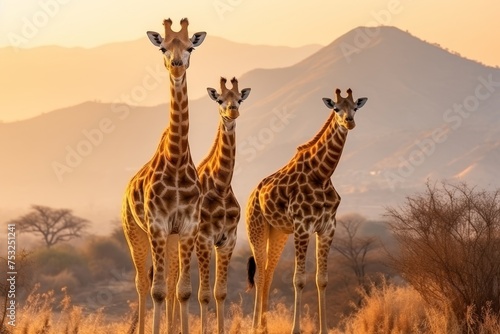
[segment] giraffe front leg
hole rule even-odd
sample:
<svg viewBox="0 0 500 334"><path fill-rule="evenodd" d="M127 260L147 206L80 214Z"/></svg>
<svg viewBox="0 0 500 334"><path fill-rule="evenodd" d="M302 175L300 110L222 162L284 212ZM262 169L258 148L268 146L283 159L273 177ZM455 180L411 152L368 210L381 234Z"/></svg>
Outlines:
<svg viewBox="0 0 500 334"><path fill-rule="evenodd" d="M216 301L217 323L217 330L218 334L224 334L224 319L225 313L224 306L227 295L227 282L228 268L236 242L236 229L234 229L234 233L229 234L228 241L224 245L217 248L216 251L216 275L214 292L214 296Z"/></svg>
<svg viewBox="0 0 500 334"><path fill-rule="evenodd" d="M167 238L164 234L164 231L160 228L156 229L152 227L151 232L150 240L152 251L153 277L152 278L151 294L153 301L153 334L160 334L161 320L161 312L167 293L165 276L166 266L165 259Z"/></svg>
<svg viewBox="0 0 500 334"><path fill-rule="evenodd" d="M295 295L294 314L292 333L295 334L300 334L301 306L301 302L302 292L306 282L306 273L305 271L306 257L310 234L305 230L303 225L299 223L294 230L295 265L294 279L293 279Z"/></svg>
<svg viewBox="0 0 500 334"><path fill-rule="evenodd" d="M198 228L198 223L193 223L191 222L179 236L179 278L176 291L178 300L180 305L181 333L184 334L189 334L189 310L188 308L192 290L190 274L191 256L195 245L195 241Z"/></svg>
<svg viewBox="0 0 500 334"><path fill-rule="evenodd" d="M138 334L144 334L145 322L145 313L146 297L151 283L148 280L146 262L147 264L147 258L149 251L149 241L146 233L137 226L131 215L128 215L123 218L123 227L127 242L128 243L132 259L136 270L135 283L139 301L138 306Z"/></svg>
<svg viewBox="0 0 500 334"><path fill-rule="evenodd" d="M209 279L211 254L213 245L212 237L205 235L200 231L198 234L196 242L196 252L198 260L199 270L199 278L200 280L198 294L198 298L200 306L201 328L202 334L208 333L207 323L208 309L208 304L210 301L211 292Z"/></svg>
<svg viewBox="0 0 500 334"><path fill-rule="evenodd" d="M330 231L327 231L322 234L317 234L316 239L316 259L317 263L316 282L318 294L319 314L320 325L319 330L319 334L327 334L326 313L326 289L328 281L328 269L327 271L328 256L333 238L335 229L334 228Z"/></svg>
<svg viewBox="0 0 500 334"><path fill-rule="evenodd" d="M176 287L179 275L179 259L178 234L172 234L168 236L167 243L167 262L168 266L167 283L167 294L166 301L167 323L168 333L173 333L178 332L179 321L178 320L179 304L176 295Z"/></svg>

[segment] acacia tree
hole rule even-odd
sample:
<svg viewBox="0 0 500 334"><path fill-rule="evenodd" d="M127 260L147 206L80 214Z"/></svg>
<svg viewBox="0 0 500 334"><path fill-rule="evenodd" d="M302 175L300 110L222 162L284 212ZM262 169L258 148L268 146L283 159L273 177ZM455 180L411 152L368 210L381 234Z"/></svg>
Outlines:
<svg viewBox="0 0 500 334"><path fill-rule="evenodd" d="M471 309L475 312L474 317L480 321L487 310L500 314L500 190L491 191L479 190L464 183L458 185L444 182L440 186L428 183L424 192L407 198L406 202L398 208L390 208L386 211L391 219L391 227L399 244L400 252L392 257L392 263L402 276L407 281L420 293L427 302L439 307L451 308L457 319L464 319L471 314Z"/></svg>
<svg viewBox="0 0 500 334"><path fill-rule="evenodd" d="M33 205L31 212L19 218L8 222L11 224L15 224L20 231L29 232L41 236L47 248L49 248L58 243L68 241L74 238L80 237L89 224L88 220L73 215L72 211L68 209L54 209L49 207L37 205Z"/></svg>
<svg viewBox="0 0 500 334"><path fill-rule="evenodd" d="M366 268L369 263L367 256L370 251L379 247L376 237L362 237L358 236L358 231L361 224L367 221L364 217L358 214L350 214L339 219L338 222L340 229L338 230L339 234L332 244L332 249L340 254L344 260L343 264L352 270L356 277L358 285L364 289L367 287L366 276Z"/></svg>

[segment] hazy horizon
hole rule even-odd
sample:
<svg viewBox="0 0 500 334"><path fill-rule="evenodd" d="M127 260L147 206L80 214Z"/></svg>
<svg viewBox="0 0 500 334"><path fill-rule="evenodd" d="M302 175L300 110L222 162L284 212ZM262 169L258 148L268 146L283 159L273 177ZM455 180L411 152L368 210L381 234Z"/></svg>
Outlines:
<svg viewBox="0 0 500 334"><path fill-rule="evenodd" d="M44 45L51 45L88 47L143 38L146 30L162 30L162 19L171 17L175 28L182 17L188 17L190 21L190 32L205 30L210 34L234 41L252 44L289 46L301 46L311 44L326 45L342 34L359 26L391 25L460 53L469 58L478 60L490 65L500 65L500 47L482 36L489 36L499 24L495 16L500 9L500 4L484 0L479 0L473 3L445 0L436 3L428 0L416 2L407 0L376 0L363 4L337 1L325 2L318 0L305 2L297 1L278 2L233 0L216 0L193 4L176 2L174 7L169 1L151 0L145 3L111 0L104 3L94 0L79 3L68 0L28 0L23 2L3 1L0 5L0 19L1 24L0 46L30 47Z"/></svg>

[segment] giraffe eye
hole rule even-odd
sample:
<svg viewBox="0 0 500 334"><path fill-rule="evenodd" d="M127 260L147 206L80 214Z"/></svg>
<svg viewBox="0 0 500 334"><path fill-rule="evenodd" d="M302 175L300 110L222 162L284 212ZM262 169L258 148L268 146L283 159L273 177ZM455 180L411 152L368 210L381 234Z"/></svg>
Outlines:
<svg viewBox="0 0 500 334"><path fill-rule="evenodd" d="M194 51L194 47L191 47L186 50L190 53L193 51Z"/></svg>
<svg viewBox="0 0 500 334"><path fill-rule="evenodd" d="M352 109L356 112L358 109L359 108L356 108Z"/></svg>
<svg viewBox="0 0 500 334"><path fill-rule="evenodd" d="M337 107L332 108L334 109L334 111L338 112L341 110Z"/></svg>
<svg viewBox="0 0 500 334"><path fill-rule="evenodd" d="M165 53L167 51L166 48L162 47L159 49L162 53Z"/></svg>
<svg viewBox="0 0 500 334"><path fill-rule="evenodd" d="M218 99L216 102L221 105L223 102L222 100Z"/></svg>
<svg viewBox="0 0 500 334"><path fill-rule="evenodd" d="M244 101L241 99L239 101L238 99L238 104L240 104Z"/></svg>

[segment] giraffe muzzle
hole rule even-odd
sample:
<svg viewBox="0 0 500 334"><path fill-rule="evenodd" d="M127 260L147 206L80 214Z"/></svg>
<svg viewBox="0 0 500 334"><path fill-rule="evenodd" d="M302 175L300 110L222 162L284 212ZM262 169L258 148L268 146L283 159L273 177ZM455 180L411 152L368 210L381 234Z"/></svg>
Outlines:
<svg viewBox="0 0 500 334"><path fill-rule="evenodd" d="M229 107L227 110L227 117L231 119L237 119L235 118L239 117L239 112L237 108L238 107Z"/></svg>
<svg viewBox="0 0 500 334"><path fill-rule="evenodd" d="M183 65L183 64L182 60L172 60L170 64L171 64L172 67L178 67Z"/></svg>

